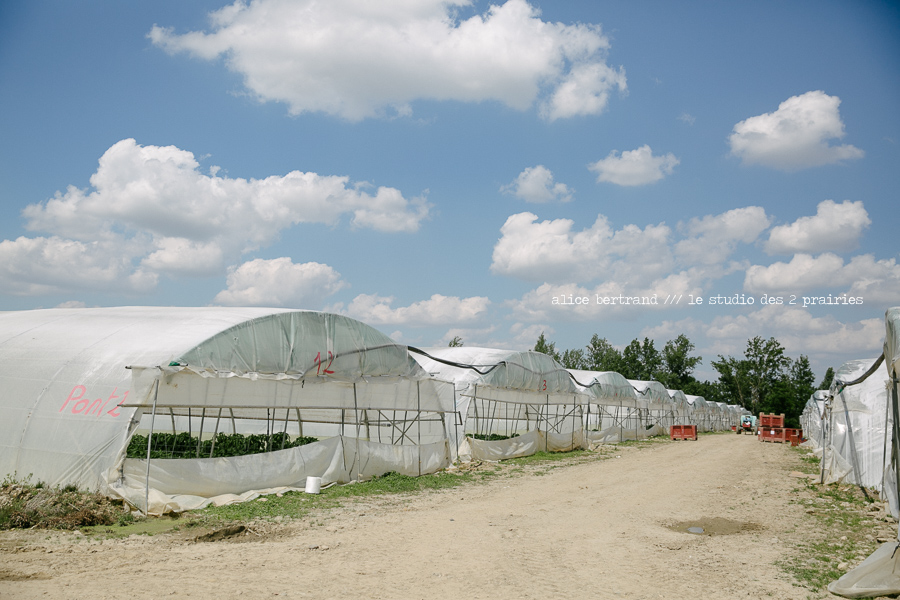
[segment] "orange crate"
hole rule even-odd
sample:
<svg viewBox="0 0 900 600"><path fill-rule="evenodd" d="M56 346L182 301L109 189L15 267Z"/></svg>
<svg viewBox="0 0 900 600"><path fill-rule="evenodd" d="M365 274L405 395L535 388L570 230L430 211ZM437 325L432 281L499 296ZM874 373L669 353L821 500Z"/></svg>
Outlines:
<svg viewBox="0 0 900 600"><path fill-rule="evenodd" d="M765 428L760 428L759 433L759 440L766 442L775 442L780 443L789 442L790 440L788 432L793 430L782 428L777 428L767 427Z"/></svg>
<svg viewBox="0 0 900 600"><path fill-rule="evenodd" d="M698 438L697 429L697 425L673 425L670 429L670 436L671 440L692 440L696 441Z"/></svg>
<svg viewBox="0 0 900 600"><path fill-rule="evenodd" d="M773 429L784 428L784 422L785 416L783 413L779 415L760 413L759 420L759 424L760 428L766 428Z"/></svg>

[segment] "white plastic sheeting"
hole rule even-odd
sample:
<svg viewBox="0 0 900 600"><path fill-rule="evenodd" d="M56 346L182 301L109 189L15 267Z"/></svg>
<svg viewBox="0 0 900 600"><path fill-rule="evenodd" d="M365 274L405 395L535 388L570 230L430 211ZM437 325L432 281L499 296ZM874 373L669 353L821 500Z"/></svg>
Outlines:
<svg viewBox="0 0 900 600"><path fill-rule="evenodd" d="M691 408L692 417L700 432L707 432L712 431L710 420L711 419L709 403L701 396L691 395L686 394L686 398Z"/></svg>
<svg viewBox="0 0 900 600"><path fill-rule="evenodd" d="M667 435L674 420L674 411L675 405L668 391L662 383L654 381L629 380L639 397L646 402L646 410L643 414L644 420L644 429L648 429L654 425L659 426Z"/></svg>
<svg viewBox="0 0 900 600"><path fill-rule="evenodd" d="M375 443L355 438L337 436L303 446L272 452L225 458L175 459L153 459L149 464L143 459L125 459L121 468L121 479L111 484L117 494L134 506L144 507L147 478L149 473L149 513L154 514L198 509L211 504L220 505L254 498L261 494L304 489L307 476L321 477L323 483L344 483L356 480L363 480L392 471L411 476L434 472L448 465L448 449L446 441L428 445L395 445Z"/></svg>
<svg viewBox="0 0 900 600"><path fill-rule="evenodd" d="M900 451L900 429L898 425L900 410L897 403L900 398L900 364L898 352L900 348L900 306L886 310L885 321L886 331L883 354L888 379L887 383L889 411L882 435L888 440L887 456L885 468L884 488L894 517L898 517L898 498L900 491L898 484L896 457ZM829 592L849 598L864 598L897 595L900 590L900 541L885 543L857 567L828 585ZM883 380L885 371L880 370L866 379ZM896 456L894 461L889 458L892 453ZM837 410L837 406L833 406L831 410Z"/></svg>
<svg viewBox="0 0 900 600"><path fill-rule="evenodd" d="M642 412L646 412L648 404L646 400L638 396L633 385L619 373L569 369L571 375L576 384L588 397L588 402L584 409L584 419L585 435L590 443L609 443L642 438L644 430Z"/></svg>
<svg viewBox="0 0 900 600"><path fill-rule="evenodd" d="M864 374L879 359L849 360L836 371L831 390L832 400L829 414L830 418L828 426L829 436L827 443L852 469L842 480L881 492L885 461L891 459L885 444L886 421L888 406L888 398L884 372L879 370L858 384L849 386L844 384L854 381ZM826 470L825 479L830 482L839 480L837 473L830 473Z"/></svg>
<svg viewBox="0 0 900 600"><path fill-rule="evenodd" d="M800 417L800 424L807 442L803 442L806 447L817 448L823 445L825 432L824 423L826 402L830 397L829 390L816 390L807 402Z"/></svg>
<svg viewBox="0 0 900 600"><path fill-rule="evenodd" d="M136 410L117 406L132 400L130 364L167 364L217 332L239 323L275 311L259 309L172 309L125 307L100 309L54 309L0 313L0 386L3 390L4 419L0 419L0 473L34 477L51 485L74 484L91 490L105 487L105 473L116 461L127 441Z"/></svg>
<svg viewBox="0 0 900 600"><path fill-rule="evenodd" d="M459 446L459 459L491 456L493 460L523 456L522 452L533 450L560 451L584 447L584 430L582 424L582 408L588 401L587 395L577 388L566 370L548 355L531 351L520 352L508 350L473 347L448 347L444 348L427 348L413 355L428 373L439 379L454 382L456 389L457 410L463 419L463 429L469 440ZM521 440L517 438L535 431L543 433ZM500 436L508 436L503 440L480 439Z"/></svg>
<svg viewBox="0 0 900 600"><path fill-rule="evenodd" d="M832 593L848 598L873 598L900 594L900 552L896 552L898 542L888 542L883 544L857 567L829 585L828 590Z"/></svg>
<svg viewBox="0 0 900 600"><path fill-rule="evenodd" d="M885 317L886 333L883 352L888 373L895 376L900 373L900 306L887 309Z"/></svg>
<svg viewBox="0 0 900 600"><path fill-rule="evenodd" d="M6 417L0 423L0 473L28 476L54 485L71 484L121 495L150 513L193 506L212 496L244 497L256 490L301 484L307 475L324 476L325 482L349 480L390 471L425 473L449 464L453 409L453 386L434 380L410 358L406 347L356 320L325 313L254 308L184 308L124 307L97 309L54 309L0 314L0 380ZM151 460L125 459L125 450L135 429L164 421L172 423L218 425L224 410L234 431L250 431L277 418L299 435L306 420L329 428L336 439L272 453L240 457ZM148 506L135 495L141 487L155 502ZM172 497L187 497L185 505Z"/></svg>
<svg viewBox="0 0 900 600"><path fill-rule="evenodd" d="M692 413L691 405L686 396L681 390L667 390L674 406L673 407L674 424L679 425L696 425Z"/></svg>

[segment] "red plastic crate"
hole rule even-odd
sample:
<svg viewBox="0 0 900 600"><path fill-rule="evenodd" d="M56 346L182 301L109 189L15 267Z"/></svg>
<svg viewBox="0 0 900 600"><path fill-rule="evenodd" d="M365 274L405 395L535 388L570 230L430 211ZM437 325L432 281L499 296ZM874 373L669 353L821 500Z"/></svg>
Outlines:
<svg viewBox="0 0 900 600"><path fill-rule="evenodd" d="M766 428L773 429L784 428L784 422L785 416L783 413L779 415L760 413L759 420L759 424L760 428Z"/></svg>
<svg viewBox="0 0 900 600"><path fill-rule="evenodd" d="M791 435L802 436L802 430L798 429L785 428L761 427L759 430L759 441L769 442L786 443L791 441Z"/></svg>
<svg viewBox="0 0 900 600"><path fill-rule="evenodd" d="M697 429L697 425L673 425L670 429L670 436L671 440L692 440L696 441L698 438Z"/></svg>

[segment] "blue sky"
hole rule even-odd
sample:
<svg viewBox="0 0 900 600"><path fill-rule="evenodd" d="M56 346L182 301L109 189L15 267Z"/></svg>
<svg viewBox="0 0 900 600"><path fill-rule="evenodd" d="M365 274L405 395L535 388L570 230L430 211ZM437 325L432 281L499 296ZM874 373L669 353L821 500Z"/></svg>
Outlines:
<svg viewBox="0 0 900 600"><path fill-rule="evenodd" d="M897 230L900 177L900 9L888 2L571 2L303 1L261 0L254 2L31 2L0 6L0 310L109 305L266 305L328 310L353 316L413 346L445 345L456 334L468 345L529 348L542 330L561 349L583 347L595 332L622 348L635 337L665 341L685 332L706 360L699 374L712 377L708 359L742 352L748 338L776 336L793 356L808 354L819 378L826 367L879 353L885 308L900 304ZM658 305L597 305L597 298L655 296ZM752 297L753 305L688 304L691 297ZM802 297L861 298L861 305L802 306ZM586 306L553 305L553 297L589 297ZM762 305L762 295L783 297L783 304Z"/></svg>

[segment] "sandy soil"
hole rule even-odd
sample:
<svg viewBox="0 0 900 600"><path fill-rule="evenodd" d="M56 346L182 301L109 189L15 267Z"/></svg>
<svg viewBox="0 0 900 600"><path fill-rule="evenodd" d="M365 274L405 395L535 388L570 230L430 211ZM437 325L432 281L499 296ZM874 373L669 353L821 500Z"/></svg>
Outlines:
<svg viewBox="0 0 900 600"><path fill-rule="evenodd" d="M752 436L722 435L702 436L699 441L665 442L643 448L617 448L609 458L515 476L446 491L353 503L309 521L270 526L260 535L251 534L212 543L191 542L174 535L136 536L123 540L88 541L76 534L5 532L0 539L0 598L158 598L167 596L205 598L541 598L798 598L822 597L798 586L775 566L815 524L796 501L798 481L789 474L799 466L798 455L783 444L760 443ZM689 526L703 527L703 536L686 532Z"/></svg>

